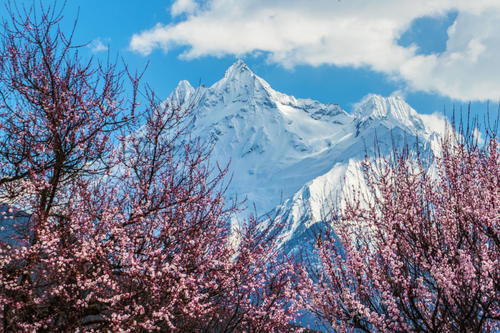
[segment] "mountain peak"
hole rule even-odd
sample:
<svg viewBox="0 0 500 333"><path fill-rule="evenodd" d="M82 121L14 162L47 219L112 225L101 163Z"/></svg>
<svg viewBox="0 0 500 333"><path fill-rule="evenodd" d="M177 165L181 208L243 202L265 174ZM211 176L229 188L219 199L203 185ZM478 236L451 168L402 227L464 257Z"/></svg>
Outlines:
<svg viewBox="0 0 500 333"><path fill-rule="evenodd" d="M244 74L250 75L254 75L254 74L244 61L240 59L239 59L229 67L226 71L224 77L227 78L236 78L241 77L241 74L246 73Z"/></svg>
<svg viewBox="0 0 500 333"><path fill-rule="evenodd" d="M190 81L184 80L180 80L175 90L182 91L193 91L195 90L189 82Z"/></svg>
<svg viewBox="0 0 500 333"><path fill-rule="evenodd" d="M388 118L388 117L400 120L405 120L411 118L417 114L416 111L411 108L411 106L406 103L402 97L396 96L385 97L374 94L369 94L363 98L360 102L355 105L353 109L353 115L361 120L369 118L376 119Z"/></svg>
<svg viewBox="0 0 500 333"><path fill-rule="evenodd" d="M181 80L178 84L174 91L172 93L169 98L170 103L174 104L178 106L192 102L191 101L191 99L195 92L195 88L186 80Z"/></svg>
<svg viewBox="0 0 500 333"><path fill-rule="evenodd" d="M227 69L223 78L212 85L209 90L217 96L222 96L223 100L240 101L245 101L245 103L252 99L258 100L264 104L273 104L270 100L270 95L274 92L266 81L257 76L240 58Z"/></svg>

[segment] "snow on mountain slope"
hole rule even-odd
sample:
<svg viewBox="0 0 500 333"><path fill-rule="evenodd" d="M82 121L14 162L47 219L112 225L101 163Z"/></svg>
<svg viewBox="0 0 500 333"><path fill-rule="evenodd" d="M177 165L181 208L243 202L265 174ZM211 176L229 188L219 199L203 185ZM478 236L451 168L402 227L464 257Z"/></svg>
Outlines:
<svg viewBox="0 0 500 333"><path fill-rule="evenodd" d="M171 97L189 104L188 96L195 96L196 101L194 133L208 140L213 139L216 143L212 158L222 164L230 162L231 173L233 178L228 195L238 194L240 198L247 197L249 204L255 203L259 213L265 213L279 204L281 199L291 196L305 183L327 172L333 166L328 156L335 152L331 148L348 139L354 130L352 117L337 105L325 105L309 99L296 99L273 90L268 83L256 75L242 62L238 61L227 70L224 77L209 88L202 88L195 94L193 88L186 88L186 82L182 81Z"/></svg>
<svg viewBox="0 0 500 333"><path fill-rule="evenodd" d="M333 202L340 199L346 188L362 179L358 164L366 154L374 154L374 141L382 153L389 154L394 147L406 143L411 147L415 146L417 136L421 150L438 151L439 128L445 129L444 120L438 117L419 114L400 97L384 97L369 94L348 113L335 104L324 104L308 99L298 99L273 90L266 81L256 75L241 61L237 61L226 72L223 78L210 87L196 90L186 81L181 81L168 100L184 105L195 104L194 134L216 142L212 158L222 164L230 162L232 178L228 196L237 195L248 199L248 206L255 203L258 213L262 214L271 211L286 224L283 233L283 242L291 242L322 218Z"/></svg>
<svg viewBox="0 0 500 333"><path fill-rule="evenodd" d="M390 155L394 148L399 149L406 145L411 149L416 149L418 144L419 151L424 154L439 154L440 150L439 140L446 130L446 126L444 118L428 115L420 115L399 97L384 98L376 95L370 95L361 102L355 106L353 112L356 134L349 139L349 144L342 154L338 155L331 170L324 174L305 184L302 188L275 210L276 219L284 223L285 227L282 232L280 243L285 244L291 250L295 249L298 242L303 242L315 232L321 231L321 225L315 225L324 219L334 207L342 207L347 196L351 194L353 186L362 190L367 190L363 180L363 175L360 169L361 162L366 155L374 157L378 152L386 156ZM433 126L427 125L430 120Z"/></svg>

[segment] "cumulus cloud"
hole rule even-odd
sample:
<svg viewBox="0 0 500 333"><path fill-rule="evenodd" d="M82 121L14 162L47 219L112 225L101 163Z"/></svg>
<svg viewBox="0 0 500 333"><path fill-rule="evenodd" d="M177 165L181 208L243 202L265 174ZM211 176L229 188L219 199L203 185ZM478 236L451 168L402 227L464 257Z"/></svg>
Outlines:
<svg viewBox="0 0 500 333"><path fill-rule="evenodd" d="M194 13L197 9L198 7L197 3L193 0L177 0L172 4L171 11L172 16L177 16L186 13L186 14L190 14Z"/></svg>
<svg viewBox="0 0 500 333"><path fill-rule="evenodd" d="M500 2L496 0L380 0L376 1L360 0L341 1L317 0L209 0L201 7L192 0L177 0L171 7L172 15L191 14L179 22L165 25L158 22L153 28L133 35L130 44L131 49L146 55L158 48L166 52L176 47L187 47L182 57L189 59L210 55L214 56L233 55L239 56L261 52L267 55L268 60L288 68L301 64L316 66L326 64L339 66L366 67L407 83L407 89L438 93L458 100L498 100L500 96L500 66L498 62L500 51L500 36L497 32L500 21ZM402 33L407 30L415 19L428 16L438 17L451 11L457 11L457 18L448 31L448 39L445 52L425 55L417 54L416 46L401 47L397 42Z"/></svg>
<svg viewBox="0 0 500 333"><path fill-rule="evenodd" d="M93 40L88 46L91 50L92 54L93 53L103 52L108 50L108 46L104 44L100 38Z"/></svg>

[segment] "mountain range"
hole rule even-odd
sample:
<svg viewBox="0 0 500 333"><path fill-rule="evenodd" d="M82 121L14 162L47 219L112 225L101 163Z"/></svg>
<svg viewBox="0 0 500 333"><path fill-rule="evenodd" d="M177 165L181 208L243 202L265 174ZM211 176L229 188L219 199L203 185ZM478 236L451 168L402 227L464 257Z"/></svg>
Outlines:
<svg viewBox="0 0 500 333"><path fill-rule="evenodd" d="M399 96L384 97L372 94L366 96L348 112L336 104L325 104L309 99L299 99L274 90L265 80L258 76L242 61L238 60L226 70L224 77L209 87L194 88L188 81L181 81L166 102L184 107L193 106L193 134L215 143L212 159L223 165L229 163L229 170L232 178L226 196L244 198L248 207L255 205L258 215L275 217L284 223L280 242L291 246L303 238L314 224L320 221L335 203L340 203L349 186L361 183L360 161L378 151L383 154L390 154L393 148L405 145L424 151L436 153L439 148L439 139L446 127L444 117L418 113Z"/></svg>

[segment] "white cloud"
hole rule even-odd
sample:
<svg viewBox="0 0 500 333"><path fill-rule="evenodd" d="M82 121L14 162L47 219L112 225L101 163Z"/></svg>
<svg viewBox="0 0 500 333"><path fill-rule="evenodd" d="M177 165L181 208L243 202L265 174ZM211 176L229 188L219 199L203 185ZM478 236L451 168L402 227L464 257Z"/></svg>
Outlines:
<svg viewBox="0 0 500 333"><path fill-rule="evenodd" d="M429 114L420 114L420 119L424 122L425 128L429 129L432 132L440 133L443 137L446 134L450 127L449 119L441 112L436 112Z"/></svg>
<svg viewBox="0 0 500 333"><path fill-rule="evenodd" d="M407 89L439 93L460 100L498 100L500 96L500 35L497 30L500 25L500 0L380 0L376 1L366 0L333 1L327 0L208 0L201 9L193 0L176 0L171 9L172 15L191 14L180 22L167 25L159 24L148 30L133 35L130 44L131 49L146 55L158 47L166 52L177 46L188 47L181 57L190 59L204 56L241 55L265 52L269 60L289 68L301 64L316 66L324 64L357 67L363 66L407 82ZM417 55L415 46L404 47L397 44L398 38L410 25L418 17L443 15L455 9L458 13L456 21L448 31L449 39L444 53L427 55Z"/></svg>
<svg viewBox="0 0 500 333"><path fill-rule="evenodd" d="M198 4L193 0L177 0L172 4L171 11L172 16L177 16L186 13L186 14L190 14L194 13L197 9L198 8Z"/></svg>
<svg viewBox="0 0 500 333"><path fill-rule="evenodd" d="M394 91L389 95L392 97L400 97L404 99L405 99L406 95L407 95L407 91L399 89Z"/></svg>
<svg viewBox="0 0 500 333"><path fill-rule="evenodd" d="M108 50L108 46L104 44L100 38L98 38L94 40L87 46L91 49L92 53L94 53L103 52Z"/></svg>
<svg viewBox="0 0 500 333"><path fill-rule="evenodd" d="M477 139L477 143L481 145L482 144L485 142L483 136L481 132L478 128L475 128L472 132L472 136L473 136L476 141Z"/></svg>

